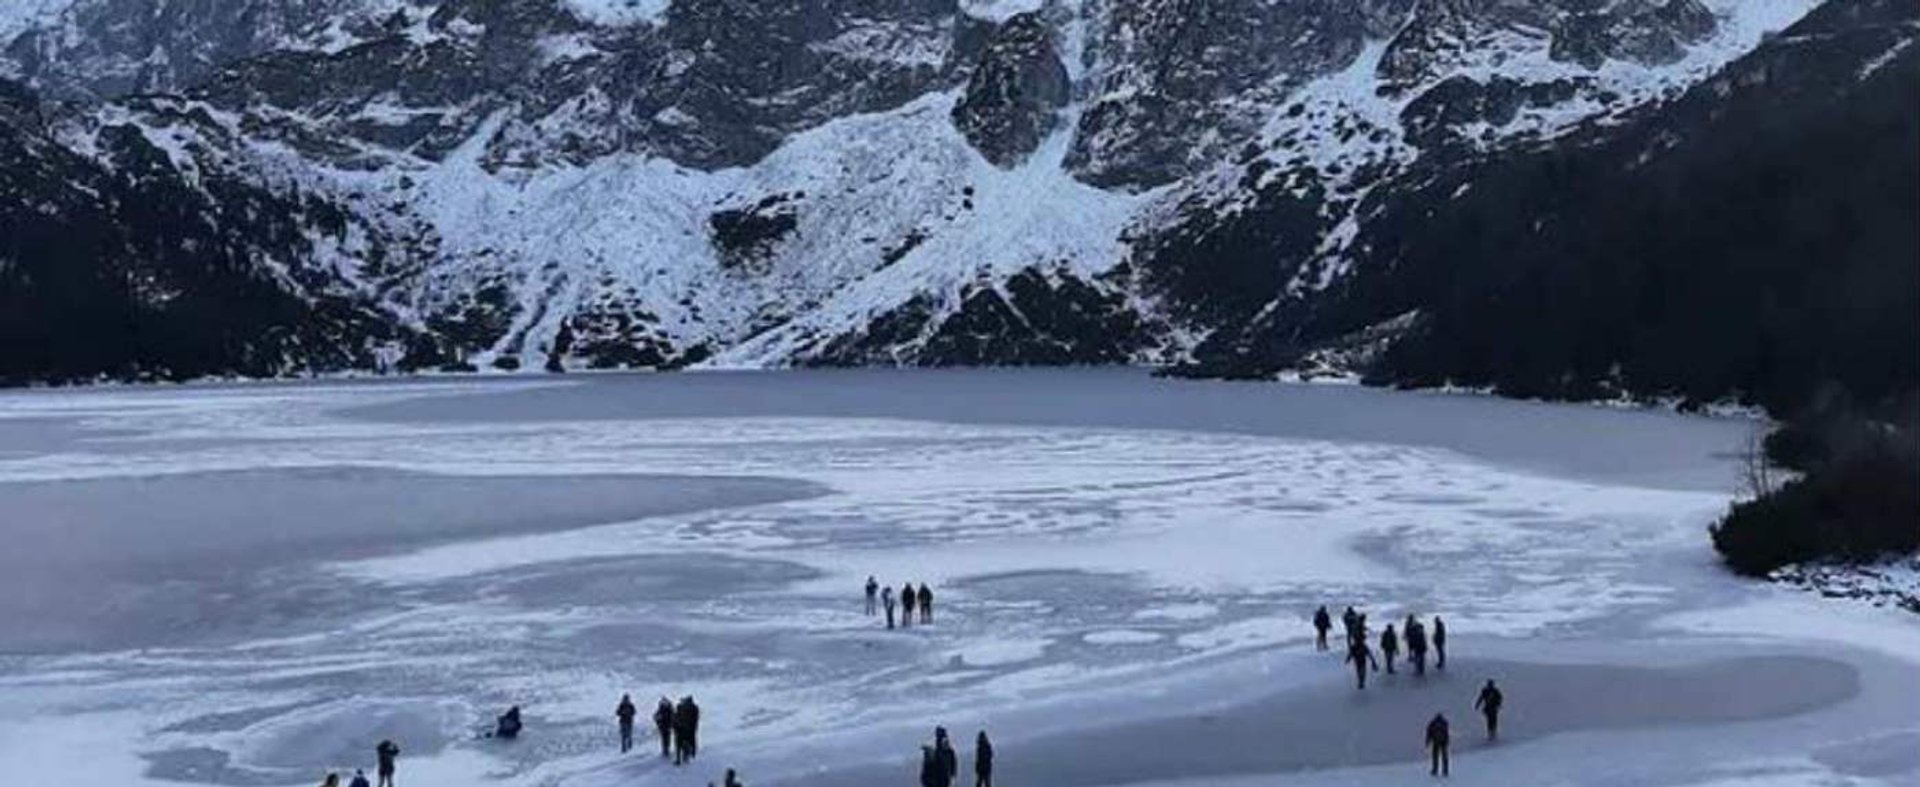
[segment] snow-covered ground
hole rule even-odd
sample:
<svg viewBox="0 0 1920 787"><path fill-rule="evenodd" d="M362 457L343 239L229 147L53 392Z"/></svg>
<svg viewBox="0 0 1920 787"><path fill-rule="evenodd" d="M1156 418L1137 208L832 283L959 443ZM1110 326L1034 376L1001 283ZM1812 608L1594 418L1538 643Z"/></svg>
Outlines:
<svg viewBox="0 0 1920 787"><path fill-rule="evenodd" d="M1400 784L1423 774L1416 722L1442 709L1456 721L1455 779L1468 784L1913 784L1920 765L1920 622L1906 613L1735 580L1716 568L1702 528L1723 506L1749 422L1332 387L1158 381L1133 373L1052 371L729 374L575 378L560 382L356 383L12 393L0 397L0 522L35 550L6 558L47 606L12 612L0 639L0 762L15 779L80 787L161 783L306 785L330 769L365 767L379 738L399 740L403 784L703 785L736 766L751 784L910 784L916 746L936 722L954 729L965 756L976 728L994 733L1009 784ZM1364 605L1377 625L1410 613L1446 615L1452 637L1447 675L1386 678L1357 695L1333 657L1313 651L1305 618L1318 603ZM615 753L610 715L619 694L697 696L706 712L698 767ZM860 610L859 587L870 573L887 585L934 583L936 623L891 633ZM1480 745L1469 701L1485 676L1509 685L1507 741ZM530 734L506 746L475 733L508 703L525 706Z"/></svg>

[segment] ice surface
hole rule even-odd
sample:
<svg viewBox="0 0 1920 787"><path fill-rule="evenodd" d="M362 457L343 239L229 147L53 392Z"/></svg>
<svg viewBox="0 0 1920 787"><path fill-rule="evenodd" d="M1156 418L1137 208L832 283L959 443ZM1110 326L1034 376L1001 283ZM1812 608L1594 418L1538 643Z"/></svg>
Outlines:
<svg viewBox="0 0 1920 787"><path fill-rule="evenodd" d="M1456 767L1465 775L1482 768L1474 756L1486 749L1516 747L1536 738L1576 731L1735 722L1783 717L1835 705L1858 692L1855 669L1843 663L1801 656L1711 660L1671 667L1531 663L1478 659L1455 661L1449 673L1377 675L1364 694L1332 681L1222 708L1175 707L1169 716L1044 736L999 749L1025 782L1067 787L1208 778L1394 763L1417 753L1422 730L1435 711L1448 712L1456 742ZM1497 675L1515 704L1502 718L1504 737L1496 743L1486 741L1472 703L1483 675ZM897 763L808 774L793 784L861 786L887 783L889 775L908 772L912 763L904 756ZM1073 752L1073 757L1023 757L1022 752ZM1751 691L1758 685L1775 687L1770 691Z"/></svg>
<svg viewBox="0 0 1920 787"><path fill-rule="evenodd" d="M284 468L0 484L0 511L6 511L8 549L0 553L0 613L9 623L0 633L0 651L145 646L237 629L259 633L257 626L303 627L351 602L330 580L291 570L318 559L364 557L447 540L575 528L707 508L747 505L816 494L819 488L780 479L633 476L451 476L351 466ZM269 583L283 591L262 605L258 585Z"/></svg>
<svg viewBox="0 0 1920 787"><path fill-rule="evenodd" d="M1662 488L1729 491L1738 485L1731 457L1744 448L1746 435L1765 426L1751 421L1689 417L1654 411L1624 411L1427 392L1397 392L1340 386L1161 380L1136 371L1085 369L1036 374L1019 371L856 370L783 372L770 383L765 373L737 372L660 377L617 377L588 386L545 386L519 389L507 396L445 400L396 399L354 413L374 421L481 423L504 417L520 421L676 419L719 415L905 419L948 423L1162 430L1245 434L1442 448L1496 463L1596 481Z"/></svg>
<svg viewBox="0 0 1920 787"><path fill-rule="evenodd" d="M996 734L1005 778L1027 783L1398 784L1419 773L1416 719L1446 707L1461 732L1455 780L1469 784L1912 783L1920 761L1883 752L1918 735L1920 627L1908 616L1736 580L1717 567L1702 529L1726 504L1736 452L1752 422L1331 387L1170 382L1133 371L602 375L551 382L194 386L0 394L0 528L26 544L10 592L54 596L81 636L60 647L0 646L0 762L29 780L82 787L155 783L311 785L324 769L365 767L380 736L403 738L402 778L419 784L700 785L737 765L751 784L905 783L916 746L934 723ZM1305 618L1316 604L1362 603L1378 625L1410 613L1447 615L1455 664L1449 677L1387 679L1358 698L1333 656L1313 651ZM683 770L613 752L610 715L617 696L696 695L707 710L701 765ZM870 573L887 585L934 583L937 621L891 632L862 612L858 588ZM1493 748L1472 743L1471 688L1491 673L1510 686L1509 740ZM525 705L530 734L510 745L475 735L506 704ZM75 608L96 586L112 588L112 606ZM34 555L76 567L34 577Z"/></svg>

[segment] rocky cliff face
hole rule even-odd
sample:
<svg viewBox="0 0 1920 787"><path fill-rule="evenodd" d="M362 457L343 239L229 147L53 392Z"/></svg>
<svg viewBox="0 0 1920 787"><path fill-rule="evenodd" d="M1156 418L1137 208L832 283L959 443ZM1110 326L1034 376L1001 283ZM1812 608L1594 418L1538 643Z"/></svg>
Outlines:
<svg viewBox="0 0 1920 787"><path fill-rule="evenodd" d="M366 282L382 275L391 258L390 239L373 232L346 207L325 195L295 187L274 189L197 168L184 149L164 147L131 121L62 129L48 125L48 111L16 83L0 81L0 331L9 349L0 360L0 382L175 379L232 374L259 376L428 365L438 360L433 342L384 307ZM152 106L156 113L181 111L171 102Z"/></svg>
<svg viewBox="0 0 1920 787"><path fill-rule="evenodd" d="M0 72L53 101L38 143L71 164L117 173L103 129L166 152L159 172L216 214L242 188L339 211L342 243L281 244L286 269L314 272L289 292L352 292L363 324L337 338L359 350L296 369L389 364L397 341L429 364L515 370L686 365L1168 361L1320 313L1376 258L1370 226L1455 163L1488 159L1654 111L1802 17L1818 0L1756 4L1729 0L1307 0L861 0L602 2L598 0L331 0L275 1L42 0L0 13ZM314 214L253 202L302 226Z"/></svg>
<svg viewBox="0 0 1920 787"><path fill-rule="evenodd" d="M1053 32L1037 13L1031 12L1014 16L996 27L973 67L960 100L953 109L954 125L986 159L1002 167L1015 165L1031 154L1058 125L1058 112L1070 101L1070 78L1053 41Z"/></svg>
<svg viewBox="0 0 1920 787"><path fill-rule="evenodd" d="M1086 51L1091 67L1088 103L1078 125L1067 165L1082 178L1099 186L1141 188L1161 185L1202 170L1253 134L1276 106L1301 85L1352 64L1369 35L1367 4L1327 0L1280 4L1249 0L1185 0L1177 2L1108 3L1101 7Z"/></svg>
<svg viewBox="0 0 1920 787"><path fill-rule="evenodd" d="M1911 43L1920 8L1887 0L1830 4L1673 101L1641 108L1610 124L1583 126L1560 137L1493 151L1441 147L1410 164L1392 189L1370 193L1360 207L1352 273L1327 291L1298 294L1208 338L1196 354L1209 373L1259 376L1312 364L1326 350L1369 338L1375 351L1366 367L1382 382L1483 387L1518 396L1585 399L1651 395L1694 405L1736 393L1750 402L1790 414L1836 383L1866 402L1899 396L1920 380L1920 360L1898 349L1920 343L1920 246L1905 219L1920 209L1920 103L1907 88L1920 76L1920 53ZM1246 232L1269 223L1257 220L1206 225L1213 233Z"/></svg>
<svg viewBox="0 0 1920 787"><path fill-rule="evenodd" d="M225 65L256 55L289 48L323 48L344 37L378 34L381 22L361 0L287 0L283 2L224 2L220 0L100 0L96 2L23 2L0 12L0 47L16 77L30 80L51 96L109 98L130 94L177 92L200 82Z"/></svg>

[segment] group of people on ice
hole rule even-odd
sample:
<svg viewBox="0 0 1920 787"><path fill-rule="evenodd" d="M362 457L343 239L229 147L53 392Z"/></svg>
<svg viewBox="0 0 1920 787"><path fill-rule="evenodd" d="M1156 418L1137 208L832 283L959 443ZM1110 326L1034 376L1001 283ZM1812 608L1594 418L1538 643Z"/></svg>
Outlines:
<svg viewBox="0 0 1920 787"><path fill-rule="evenodd" d="M1431 629L1410 613L1397 629L1389 622L1377 640L1388 674L1396 673L1396 661L1404 647L1416 676L1425 676L1428 653L1435 655L1435 669L1446 670L1447 631L1444 619L1434 616ZM670 757L675 766L687 764L697 756L701 709L690 695L676 702L662 696L651 715L664 759ZM1350 606L1340 616L1347 647L1344 663L1353 665L1357 689L1365 690L1368 673L1379 671L1382 660L1375 656L1366 614ZM921 746L920 787L954 787L960 775L960 759L944 727L936 727L932 743ZM1444 713L1435 713L1426 726L1424 738L1432 776L1447 776L1450 771L1451 724ZM932 623L933 591L925 582L918 587L904 584L897 597L904 608L899 625L912 626L917 611L921 624ZM348 787L393 787L398 745L383 739L375 749L378 785L369 783L363 772L357 772ZM1504 694L1490 678L1478 693L1473 709L1484 716L1488 740L1497 738ZM866 613L872 615L884 611L889 629L896 627L894 589L882 586L871 576L865 585ZM977 734L973 760L974 787L992 787L995 752L985 730ZM622 695L615 709L621 754L632 751L639 710L628 693ZM487 737L514 739L523 728L518 705L497 718L495 728ZM1317 650L1330 650L1329 637L1334 621L1326 606L1318 607L1313 616ZM721 787L743 787L733 769L727 769ZM339 774L329 774L321 787L341 787Z"/></svg>
<svg viewBox="0 0 1920 787"><path fill-rule="evenodd" d="M1404 644L1416 676L1425 676L1429 648L1436 655L1436 669L1445 670L1447 635L1444 619L1436 615L1430 632L1417 617L1409 613L1398 632L1390 622L1378 638L1388 674L1395 673L1395 662ZM1365 690L1368 672L1379 672L1381 660L1375 656L1369 644L1371 638L1366 615L1350 606L1342 613L1341 620L1346 636L1347 648L1344 663L1353 665L1357 689ZM1443 713L1436 713L1427 724L1424 740L1430 759L1430 775L1450 776L1451 724ZM1497 739L1500 714L1505 697L1493 680L1488 679L1474 702L1474 710L1483 715L1488 740ZM1317 650L1330 650L1328 639L1334 621L1324 604L1313 615Z"/></svg>
<svg viewBox="0 0 1920 787"><path fill-rule="evenodd" d="M675 766L687 764L697 756L701 709L690 695L676 702L662 696L651 715L664 758L671 757ZM375 749L379 784L370 784L362 772L357 772L347 787L393 787L396 761L401 749L391 740L382 740ZM618 726L620 751L624 754L632 750L638 709L629 694L622 694L614 713ZM520 708L516 705L497 717L493 729L482 733L481 738L517 739L524 727ZM727 769L724 779L725 787L742 787L733 769ZM328 773L321 787L342 787L338 773Z"/></svg>
<svg viewBox="0 0 1920 787"><path fill-rule="evenodd" d="M934 596L929 583L923 583L916 589L912 583L903 584L899 592L898 601L903 613L900 618L900 626L907 627L913 626L916 610L921 624L932 624ZM896 602L894 589L890 586L882 587L873 576L869 576L865 585L865 614L873 616L883 607L887 630L896 628L895 616Z"/></svg>
<svg viewBox="0 0 1920 787"><path fill-rule="evenodd" d="M1424 676L1430 647L1437 657L1436 668L1444 671L1446 664L1446 627L1442 618L1434 616L1431 635L1419 619L1409 613L1399 633L1390 622L1380 635L1379 642L1387 673L1394 674L1396 661L1404 643L1416 676ZM1341 616L1347 643L1345 662L1354 666L1357 687L1365 690L1367 672L1379 670L1380 663L1369 644L1370 636L1366 615L1348 606ZM1316 647L1321 650L1329 650L1328 637L1333 622L1326 607L1322 605L1314 614L1313 621L1316 632Z"/></svg>
<svg viewBox="0 0 1920 787"><path fill-rule="evenodd" d="M954 787L959 773L959 757L949 740L947 730L943 727L935 727L933 743L922 745L919 784L923 787ZM976 737L974 763L975 787L991 787L994 763L994 749L986 733L983 729Z"/></svg>
<svg viewBox="0 0 1920 787"><path fill-rule="evenodd" d="M674 765L683 765L696 757L698 752L698 738L701 709L691 696L685 696L677 704L664 696L658 701L652 715L662 758L671 757ZM634 727L638 711L629 694L623 694L615 710L618 725L621 752L626 753L633 748Z"/></svg>
<svg viewBox="0 0 1920 787"><path fill-rule="evenodd" d="M393 787L397 758L400 753L399 746L390 740L382 740L375 747L377 782L378 787ZM376 787L367 780L363 770L356 770L348 787ZM341 787L341 780L338 773L329 773L323 778L322 787Z"/></svg>

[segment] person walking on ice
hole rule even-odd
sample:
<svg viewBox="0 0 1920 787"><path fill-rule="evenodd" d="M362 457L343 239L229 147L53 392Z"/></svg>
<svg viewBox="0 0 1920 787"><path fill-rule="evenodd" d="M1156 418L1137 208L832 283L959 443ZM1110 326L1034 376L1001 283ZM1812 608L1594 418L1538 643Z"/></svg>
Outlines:
<svg viewBox="0 0 1920 787"><path fill-rule="evenodd" d="M903 612L901 623L902 627L908 627L912 625L918 599L917 592L912 584L907 582L902 588L900 595Z"/></svg>
<svg viewBox="0 0 1920 787"><path fill-rule="evenodd" d="M653 717L660 745L662 758L672 757L673 733L675 727L674 712L674 704L667 698L662 696L657 705Z"/></svg>
<svg viewBox="0 0 1920 787"><path fill-rule="evenodd" d="M1476 699L1475 706L1485 717L1486 731L1489 740L1497 739L1498 734L1499 714L1504 701L1504 696L1493 680L1489 678Z"/></svg>
<svg viewBox="0 0 1920 787"><path fill-rule="evenodd" d="M676 747L675 764L681 764L692 761L697 755L698 747L698 730L700 719L700 709L691 696L682 697L673 714L675 743Z"/></svg>
<svg viewBox="0 0 1920 787"><path fill-rule="evenodd" d="M1425 671L1428 642L1423 625L1410 615L1402 632L1414 667L1415 676L1424 676Z"/></svg>
<svg viewBox="0 0 1920 787"><path fill-rule="evenodd" d="M396 768L396 759L401 750L392 740L382 740L376 747L377 777L378 787L393 787Z"/></svg>
<svg viewBox="0 0 1920 787"><path fill-rule="evenodd" d="M1328 635L1331 625L1331 618L1325 605L1320 605L1313 616L1313 624L1316 631L1316 649L1322 651L1329 650Z"/></svg>
<svg viewBox="0 0 1920 787"><path fill-rule="evenodd" d="M1432 637L1432 641L1436 656L1436 668L1442 670L1446 669L1446 630L1444 622L1437 614L1434 618Z"/></svg>
<svg viewBox="0 0 1920 787"><path fill-rule="evenodd" d="M994 758L994 749L986 733L983 729L977 734L974 771L976 775L975 787L992 787L992 777Z"/></svg>
<svg viewBox="0 0 1920 787"><path fill-rule="evenodd" d="M895 601L893 589L889 586L882 590L882 599L885 613L887 630L891 630L895 628Z"/></svg>
<svg viewBox="0 0 1920 787"><path fill-rule="evenodd" d="M1394 628L1393 624L1389 623L1384 630L1380 641L1380 645L1385 664L1385 669L1388 674L1395 674L1395 662L1399 649L1399 639Z"/></svg>
<svg viewBox="0 0 1920 787"><path fill-rule="evenodd" d="M952 747L944 727L935 727L935 740L932 746L923 746L920 779L921 787L951 787L957 777L957 756Z"/></svg>
<svg viewBox="0 0 1920 787"><path fill-rule="evenodd" d="M923 582L918 591L918 601L922 623L931 624L933 611L933 593L930 588L930 584Z"/></svg>
<svg viewBox="0 0 1920 787"><path fill-rule="evenodd" d="M1437 713L1426 727L1425 741L1430 753L1430 776L1450 776L1449 752L1450 744L1450 725L1443 714Z"/></svg>
<svg viewBox="0 0 1920 787"><path fill-rule="evenodd" d="M618 721L620 747L621 753L625 754L631 750L633 741L634 724L637 713L637 709L631 700L630 695L623 694L616 708L616 717Z"/></svg>
<svg viewBox="0 0 1920 787"><path fill-rule="evenodd" d="M1345 661L1354 665L1357 687L1360 691L1366 688L1366 676L1369 668L1377 672L1379 668L1378 663L1371 650L1364 640L1353 640L1349 646L1348 653Z"/></svg>
<svg viewBox="0 0 1920 787"><path fill-rule="evenodd" d="M865 615L872 616L876 614L876 597L878 592L879 586L875 578L870 575L865 584Z"/></svg>

